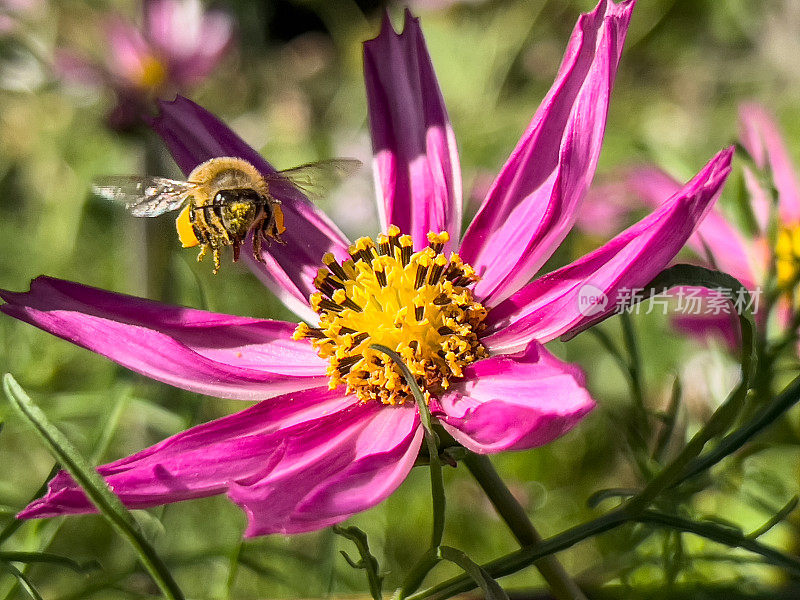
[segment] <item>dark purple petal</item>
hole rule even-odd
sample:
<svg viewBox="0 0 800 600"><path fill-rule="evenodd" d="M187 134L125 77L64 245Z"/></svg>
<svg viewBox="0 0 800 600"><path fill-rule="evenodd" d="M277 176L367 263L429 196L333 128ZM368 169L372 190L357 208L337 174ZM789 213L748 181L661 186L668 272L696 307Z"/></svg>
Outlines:
<svg viewBox="0 0 800 600"><path fill-rule="evenodd" d="M489 192L474 220L465 234L460 253L462 258L473 266L482 278L476 285L476 294L490 306L495 305L515 292L534 275L564 238L575 221L579 204L594 175L604 132L610 94L634 3L630 1L617 4L601 0L593 12L581 16L574 30L556 80Z"/></svg>
<svg viewBox="0 0 800 600"><path fill-rule="evenodd" d="M246 536L280 533L288 534L316 530L339 522L382 501L400 485L414 464L422 439L422 431L414 405L386 406L376 403L356 404L331 419L312 422L285 432L286 444L281 462L262 480L251 484L244 483L231 486L229 496L246 511L249 521Z"/></svg>
<svg viewBox="0 0 800 600"><path fill-rule="evenodd" d="M238 317L167 305L52 278L40 277L32 281L30 293L16 293L0 290L0 296L8 303L0 306L0 311L109 358L134 371L174 386L209 395L246 400L260 400L284 393L323 385L327 382L326 365L307 341L291 339L295 325L285 322Z"/></svg>
<svg viewBox="0 0 800 600"><path fill-rule="evenodd" d="M338 422L340 414L347 415L353 404L352 397L345 398L340 390L317 388L276 398L269 402L262 402L235 414L191 428L129 457L98 467L98 471L127 507L143 508L223 493L237 483L245 484L263 478L283 460L292 439L283 433L310 421ZM36 518L72 514L96 512L93 506L68 473L62 471L50 482L48 492L44 497L33 502L19 514L19 518Z"/></svg>
<svg viewBox="0 0 800 600"><path fill-rule="evenodd" d="M344 236L326 216L295 189L274 185L270 189L282 203L286 229L282 237L286 244L266 244L262 253L265 263L253 260L250 237L241 254L265 284L301 317L313 321L317 318L308 305L308 296L315 291L313 280L322 264L322 256L331 251L340 259L347 257L348 242ZM150 121L151 125L166 143L179 167L187 174L201 163L212 158L227 156L243 158L266 174L275 172L274 168L226 126L204 108L179 95L173 102L160 102L161 114Z"/></svg>
<svg viewBox="0 0 800 600"><path fill-rule="evenodd" d="M439 417L440 422L455 439L470 450L480 453L494 453L507 450L520 450L543 445L563 435L578 423L596 405L584 386L584 377L579 368L559 360L536 342L531 342L523 352L509 356L499 356L480 361L466 368L463 381L458 383L441 398L440 403L444 415Z"/></svg>
<svg viewBox="0 0 800 600"><path fill-rule="evenodd" d="M412 236L416 249L427 246L427 232L450 232L452 246L457 247L461 224L461 176L455 139L418 20L407 11L402 34L395 33L388 18L384 19L380 35L364 44L364 70L371 132L375 157L374 162L379 209L383 230L393 224Z"/></svg>
<svg viewBox="0 0 800 600"><path fill-rule="evenodd" d="M617 310L617 305L624 301L625 291L643 287L668 265L712 206L729 174L733 148L728 148L718 154L678 193L648 216L601 247L573 263L535 280L489 313L487 321L489 328L483 342L493 353L513 352L525 347L532 340L546 342L568 332L575 333L605 318ZM606 302L586 304L587 296L605 298Z"/></svg>

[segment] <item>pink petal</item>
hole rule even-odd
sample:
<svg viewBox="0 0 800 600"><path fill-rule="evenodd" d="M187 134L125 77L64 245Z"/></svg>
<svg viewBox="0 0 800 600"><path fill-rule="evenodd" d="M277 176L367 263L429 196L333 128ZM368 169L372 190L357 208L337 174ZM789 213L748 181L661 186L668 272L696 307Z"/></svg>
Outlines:
<svg viewBox="0 0 800 600"><path fill-rule="evenodd" d="M494 353L512 352L524 347L532 340L546 342L568 332L575 333L609 316L624 299L625 291L643 287L667 266L684 244L715 201L729 173L733 147L720 152L680 192L648 216L601 247L580 259L531 283L489 313L487 321L489 329L483 343ZM588 294L592 296L605 295L608 303L589 306L582 304Z"/></svg>
<svg viewBox="0 0 800 600"><path fill-rule="evenodd" d="M773 117L759 104L745 104L740 107L741 141L760 169L770 168L775 186L778 192L778 207L781 221L788 224L800 224L800 186L784 141Z"/></svg>
<svg viewBox="0 0 800 600"><path fill-rule="evenodd" d="M452 246L457 247L461 224L461 175L454 135L418 21L406 10L405 27L401 34L395 33L388 18L384 19L380 35L364 44L364 67L370 123L373 143L376 185L381 223L384 231L389 224L397 225L403 232L412 235L416 248L427 247L427 232L450 232Z"/></svg>
<svg viewBox="0 0 800 600"><path fill-rule="evenodd" d="M348 241L326 216L296 190L274 184L270 189L281 202L287 231L282 236L285 244L266 244L262 254L266 264L253 260L250 240L242 249L242 255L256 274L288 307L307 320L315 321L317 316L308 305L308 296L315 291L313 280L322 264L322 257L327 252L333 252L339 259L347 257ZM173 102L160 102L161 114L151 121L152 128L163 138L179 167L187 174L199 164L214 157L230 156L243 158L268 175L276 170L227 127L204 108L179 95Z"/></svg>
<svg viewBox="0 0 800 600"><path fill-rule="evenodd" d="M687 315L679 314L671 320L677 330L696 338L703 340L717 338L721 338L729 349L739 348L740 342L740 337L738 321L736 315L720 313L716 315L712 314Z"/></svg>
<svg viewBox="0 0 800 600"><path fill-rule="evenodd" d="M482 278L475 287L478 296L491 306L510 296L534 275L564 238L575 221L578 206L594 175L605 126L610 94L634 3L629 0L618 5L601 0L594 11L581 16L574 30L556 80L511 156L501 171L465 235L460 252L462 258L474 267Z"/></svg>
<svg viewBox="0 0 800 600"><path fill-rule="evenodd" d="M185 86L197 83L212 71L230 45L233 34L233 23L231 17L220 11L205 12L199 0L150 0L144 4L146 27L146 35L153 45L159 48L162 54L171 64L174 83Z"/></svg>
<svg viewBox="0 0 800 600"><path fill-rule="evenodd" d="M753 253L751 245L727 219L718 207L713 207L686 243L697 255L705 260L706 264L734 276L750 289L755 287L756 276L752 269ZM647 167L633 170L628 179L629 186L646 202L654 207L660 206L681 190L682 185L666 173L657 168Z"/></svg>
<svg viewBox="0 0 800 600"><path fill-rule="evenodd" d="M132 370L154 379L202 394L254 401L284 393L323 385L327 382L326 363L317 356L310 343L291 339L295 326L285 322L238 317L167 305L47 277L34 279L29 293L14 293L0 290L0 296L8 303L0 306L0 311L109 358Z"/></svg>
<svg viewBox="0 0 800 600"><path fill-rule="evenodd" d="M152 59L153 51L140 32L130 24L117 19L111 19L106 25L109 52L106 59L107 64L110 71L129 85L139 87L146 61Z"/></svg>
<svg viewBox="0 0 800 600"><path fill-rule="evenodd" d="M592 187L587 193L578 213L575 225L580 230L589 235L606 239L621 229L623 225L637 208L624 184L615 182Z"/></svg>
<svg viewBox="0 0 800 600"><path fill-rule="evenodd" d="M445 416L438 417L444 428L459 442L472 451L484 454L510 450L521 450L543 445L563 435L578 423L595 405L584 385L584 377L579 368L559 360L536 342L531 342L525 350L515 355L495 357L480 361L465 369L465 379L446 393L440 401Z"/></svg>
<svg viewBox="0 0 800 600"><path fill-rule="evenodd" d="M265 478L254 484L232 485L228 495L247 512L249 523L245 536L265 535L271 533L297 533L319 529L339 522L382 501L402 483L413 465L421 444L422 432L414 405L386 406L375 403L355 405L338 419L321 420L296 428L288 436L282 460Z"/></svg>
<svg viewBox="0 0 800 600"><path fill-rule="evenodd" d="M340 390L317 388L276 398L269 402L262 402L238 413L191 428L133 455L97 468L112 489L129 508L143 508L227 492L233 485L259 480L274 469L284 457L291 444L291 437L284 432L293 430L308 422L338 422L352 410L353 398L344 398ZM96 511L68 473L62 471L50 482L48 492L44 497L33 502L20 513L19 518L37 518Z"/></svg>

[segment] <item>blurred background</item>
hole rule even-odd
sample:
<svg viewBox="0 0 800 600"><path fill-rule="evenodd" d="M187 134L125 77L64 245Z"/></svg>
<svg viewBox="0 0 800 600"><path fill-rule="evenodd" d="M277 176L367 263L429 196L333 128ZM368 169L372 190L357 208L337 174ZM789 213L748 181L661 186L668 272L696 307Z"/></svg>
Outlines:
<svg viewBox="0 0 800 600"><path fill-rule="evenodd" d="M171 219L140 221L90 195L92 179L109 174L179 174L155 135L131 119L145 97L181 92L215 113L280 169L334 156L355 157L369 165L371 157L361 65L361 42L377 35L384 10L399 24L403 6L383 2L230 0L206 5L187 3L161 14L148 14L137 1L0 0L0 287L22 292L34 276L45 274L113 290L225 313L293 319L242 265L226 263L218 276L177 243ZM613 182L621 166L654 161L684 181L721 148L736 141L738 104L758 99L776 113L795 157L800 156L800 6L791 0L639 0L622 57L596 183ZM410 5L420 19L459 144L468 217L472 214L552 82L577 14L593 9L595 0L418 0ZM125 456L189 426L242 408L241 403L201 397L158 384L5 316L0 319L0 373L11 372L59 428L96 464ZM137 513L137 518L189 597L203 599L364 596L365 576L347 565L338 552L352 547L329 531L284 538L277 536L241 542L245 516L222 496ZM497 457L494 461L546 536L598 514L586 501L599 488L638 486L634 417L625 377L592 333L549 345L554 352L583 366L599 406L575 431L543 449ZM729 588L753 592L780 584L780 575L752 559L695 538L623 528L559 554L567 569L601 597L671 597ZM46 550L101 567L77 574L59 565L26 568L44 598L144 598L157 594L127 545L97 515L26 523L0 546L0 550ZM678 444L716 407L736 380L735 362L722 346L681 339L662 314L632 316L643 359L647 406L654 411L665 409L676 379L683 385L677 429ZM757 527L798 491L798 434L791 419L781 427L770 449L734 463L684 504L694 515L722 515L745 529ZM365 531L386 575L386 589L393 589L418 557L431 525L427 470L416 469L396 494L379 506L350 520ZM54 460L3 398L0 407L0 527L5 526L45 480ZM481 562L515 549L514 541L463 469L447 469L447 541ZM374 235L377 225L371 174L366 167L321 204L349 236ZM599 245L639 215L634 212L605 230L574 231L547 267L557 267ZM791 551L800 546L800 533L790 519L764 539ZM533 598L541 583L534 569L503 581ZM10 578L0 574L0 599L28 597ZM735 173L722 202L734 202L742 183ZM601 326L609 339L620 340L619 318ZM174 23L195 27L196 39L182 39ZM430 581L456 573L442 565Z"/></svg>

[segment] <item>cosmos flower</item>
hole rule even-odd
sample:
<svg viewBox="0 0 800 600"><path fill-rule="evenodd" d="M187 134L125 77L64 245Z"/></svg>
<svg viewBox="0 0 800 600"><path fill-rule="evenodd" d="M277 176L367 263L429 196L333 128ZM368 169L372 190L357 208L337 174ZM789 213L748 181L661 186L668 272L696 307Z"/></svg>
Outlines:
<svg viewBox="0 0 800 600"><path fill-rule="evenodd" d="M613 81L634 2L602 2L578 21L554 83L461 240L461 181L455 141L418 21L407 14L403 33L397 34L386 20L379 36L364 45L364 66L382 235L350 243L318 209L290 188L280 192L286 227L285 244L263 248L264 264L243 252L251 267L308 324L244 318L170 306L45 277L34 280L28 293L2 292L3 312L103 355L145 376L203 394L260 402L243 411L187 430L129 457L98 468L125 504L139 508L224 492L248 513L247 536L309 531L337 523L380 502L401 484L416 460L423 435L416 406L398 368L370 345L378 343L395 349L424 388L433 417L460 443L478 454L525 449L548 443L574 427L594 406L580 369L553 356L542 345L566 333L573 333L610 314L620 289L643 285L668 264L709 209L729 173L732 149L721 151L696 176L651 215L582 259L528 283L565 237L596 168ZM267 173L274 169L215 117L187 99L166 103L153 123L184 173L213 156L240 156ZM21 512L22 519L93 511L92 506L66 473L54 478L46 495ZM579 300L584 282L607 295L609 304L584 315Z"/></svg>
<svg viewBox="0 0 800 600"><path fill-rule="evenodd" d="M743 166L744 181L750 200L748 209L752 231L745 233L717 207L711 210L687 244L704 265L731 274L753 293L759 302L755 304L757 325L766 326L767 312L764 308L764 293L772 276L781 293L777 307L778 321L787 328L800 298L797 287L800 282L800 186L785 144L773 117L760 105L750 103L740 106L740 142L752 158L755 168L764 174L776 191L777 200L775 210L763 176L747 165ZM701 338L720 336L730 347L736 347L739 341L738 320L733 313L681 314L673 322L683 331ZM660 206L665 195L673 194L681 185L669 175L656 167L641 167L631 170L627 178L627 186L639 199L652 206ZM774 211L777 233L770 242L770 222ZM714 291L702 291L701 295L707 298Z"/></svg>
<svg viewBox="0 0 800 600"><path fill-rule="evenodd" d="M200 0L143 0L144 23L141 29L118 17L109 17L104 23L108 46L103 65L95 65L83 57L68 50L59 51L56 67L64 78L83 83L105 83L113 89L117 96L117 106L109 117L111 126L122 129L137 123L147 101L190 88L202 82L214 69L230 47L233 37L233 23L230 16L220 11L204 11Z"/></svg>

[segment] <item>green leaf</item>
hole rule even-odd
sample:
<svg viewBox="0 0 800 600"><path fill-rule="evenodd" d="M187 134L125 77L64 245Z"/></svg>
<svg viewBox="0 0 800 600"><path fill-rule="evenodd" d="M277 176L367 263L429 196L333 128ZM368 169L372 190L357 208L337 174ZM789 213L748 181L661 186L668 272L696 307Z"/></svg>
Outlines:
<svg viewBox="0 0 800 600"><path fill-rule="evenodd" d="M23 573L12 564L3 560L0 560L0 569L6 570L8 572L18 580L20 585L33 600L43 600L42 597L29 580L24 573Z"/></svg>
<svg viewBox="0 0 800 600"><path fill-rule="evenodd" d="M93 570L100 568L98 561L91 561L87 563L81 563L66 557L50 553L40 552L15 552L11 551L5 552L0 551L0 560L8 562L35 563L44 563L60 565L70 569L78 573L84 573Z"/></svg>
<svg viewBox="0 0 800 600"><path fill-rule="evenodd" d="M355 544L361 558L360 562L355 562L345 551L341 551L342 555L351 567L358 569L365 569L367 576L371 595L374 600L381 600L382 596L382 588L383 578L379 573L379 564L376 558L371 554L366 534L361 530L354 526L349 527L333 526L333 532L351 541Z"/></svg>
<svg viewBox="0 0 800 600"><path fill-rule="evenodd" d="M486 600L509 600L507 595L495 579L490 576L485 569L470 559L464 552L451 547L441 546L438 552L441 558L457 565L461 568L471 577L484 593Z"/></svg>
<svg viewBox="0 0 800 600"><path fill-rule="evenodd" d="M119 499L110 489L103 478L90 466L69 441L57 428L50 423L44 414L32 401L10 374L5 374L3 381L4 390L12 404L24 418L32 424L51 452L84 491L87 496L114 528L131 544L138 555L141 562L168 600L183 600L184 596L163 562L137 528L135 521Z"/></svg>

